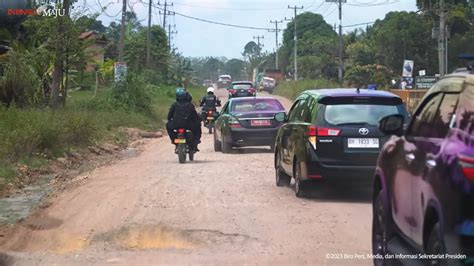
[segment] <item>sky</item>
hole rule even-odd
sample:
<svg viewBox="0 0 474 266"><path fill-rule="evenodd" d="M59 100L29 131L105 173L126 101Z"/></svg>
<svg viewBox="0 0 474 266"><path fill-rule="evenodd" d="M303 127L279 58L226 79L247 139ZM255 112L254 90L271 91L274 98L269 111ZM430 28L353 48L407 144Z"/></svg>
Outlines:
<svg viewBox="0 0 474 266"><path fill-rule="evenodd" d="M256 36L264 36L260 41L263 45L263 51L275 51L275 33L265 30L237 28L213 24L194 20L181 16L180 14L210 21L259 28L275 28L269 21L284 20L278 27L284 29L289 20L294 17L294 10L287 7L290 5L304 8L298 9L298 13L305 12L312 12L322 14L324 18L330 25L339 24L337 4L325 2L328 0L305 0L299 1L289 0L175 0L168 0L167 4L174 4L167 9L179 13L167 18L167 24L177 25L172 30L178 33L172 35L172 45L185 56L199 57L214 56L223 56L229 58L242 58L241 54L246 43L253 40L257 42ZM342 26L348 26L361 23L373 22L378 19L383 19L388 12L395 11L416 11L416 0L347 0L342 9ZM108 25L111 21L119 20L122 0L79 0L77 5L91 13L100 12L102 7L106 7L98 19L102 21L104 25ZM128 10L132 9L137 15L143 26L147 25L148 11L148 0L129 0ZM162 25L163 14L159 14L158 0L152 0L154 7L152 13L152 24ZM351 31L358 27L344 27L344 31ZM159 0L160 8L164 7L164 0ZM279 42L281 45L282 30L279 34Z"/></svg>

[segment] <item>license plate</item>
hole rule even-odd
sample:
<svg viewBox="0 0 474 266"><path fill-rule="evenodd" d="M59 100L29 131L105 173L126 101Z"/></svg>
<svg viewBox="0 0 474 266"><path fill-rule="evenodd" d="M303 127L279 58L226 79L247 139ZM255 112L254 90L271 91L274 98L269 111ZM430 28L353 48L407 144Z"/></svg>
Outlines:
<svg viewBox="0 0 474 266"><path fill-rule="evenodd" d="M271 121L269 120L251 120L251 126L269 126L271 125Z"/></svg>
<svg viewBox="0 0 474 266"><path fill-rule="evenodd" d="M207 117L207 120L214 120L214 117Z"/></svg>
<svg viewBox="0 0 474 266"><path fill-rule="evenodd" d="M186 143L186 139L175 139L174 143L177 144L185 144Z"/></svg>
<svg viewBox="0 0 474 266"><path fill-rule="evenodd" d="M348 147L351 148L379 148L379 139L377 138L348 138Z"/></svg>

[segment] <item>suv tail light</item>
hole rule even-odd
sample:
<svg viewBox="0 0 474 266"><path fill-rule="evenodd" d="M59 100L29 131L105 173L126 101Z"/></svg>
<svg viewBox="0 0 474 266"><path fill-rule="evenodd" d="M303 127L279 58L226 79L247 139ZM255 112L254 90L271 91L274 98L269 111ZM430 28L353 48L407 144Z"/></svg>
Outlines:
<svg viewBox="0 0 474 266"><path fill-rule="evenodd" d="M316 144L317 136L329 137L332 136L339 136L341 132L341 130L340 129L326 128L322 127L318 127L314 125L310 125L305 133L306 137L307 135L308 140L312 145L315 150L316 148Z"/></svg>
<svg viewBox="0 0 474 266"><path fill-rule="evenodd" d="M313 125L309 125L308 128L307 132L304 134L307 136L308 140L314 149L316 149L316 143L317 127Z"/></svg>
<svg viewBox="0 0 474 266"><path fill-rule="evenodd" d="M474 155L470 155L463 153L462 153L458 155L459 164L460 164L462 171L466 179L467 179L470 181L474 182Z"/></svg>

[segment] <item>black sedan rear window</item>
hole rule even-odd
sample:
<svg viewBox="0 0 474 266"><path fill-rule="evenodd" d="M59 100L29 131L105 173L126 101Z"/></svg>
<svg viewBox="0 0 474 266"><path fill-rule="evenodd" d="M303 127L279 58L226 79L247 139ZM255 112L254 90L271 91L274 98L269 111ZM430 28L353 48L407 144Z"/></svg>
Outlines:
<svg viewBox="0 0 474 266"><path fill-rule="evenodd" d="M366 104L338 104L336 105L326 105L324 113L324 118L326 122L333 125L354 124L359 124L378 125L379 120L384 117L390 115L395 114L399 114L406 115L406 113L403 105L388 105Z"/></svg>
<svg viewBox="0 0 474 266"><path fill-rule="evenodd" d="M274 99L260 99L256 98L258 99L252 99L240 100L232 102L231 106L230 107L230 112L237 113L244 112L248 112L271 111L284 111L284 107L282 105L278 100Z"/></svg>

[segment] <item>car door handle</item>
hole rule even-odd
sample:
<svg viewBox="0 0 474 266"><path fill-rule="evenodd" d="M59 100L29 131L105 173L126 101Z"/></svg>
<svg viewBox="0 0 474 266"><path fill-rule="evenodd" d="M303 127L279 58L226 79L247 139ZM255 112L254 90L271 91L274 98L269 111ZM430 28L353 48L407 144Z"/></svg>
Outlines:
<svg viewBox="0 0 474 266"><path fill-rule="evenodd" d="M413 153L409 153L405 155L405 157L408 162L413 162L411 161L415 160L415 155Z"/></svg>
<svg viewBox="0 0 474 266"><path fill-rule="evenodd" d="M432 168L436 167L437 164L435 160L433 159L430 159L426 160L425 164L428 168L432 169Z"/></svg>

